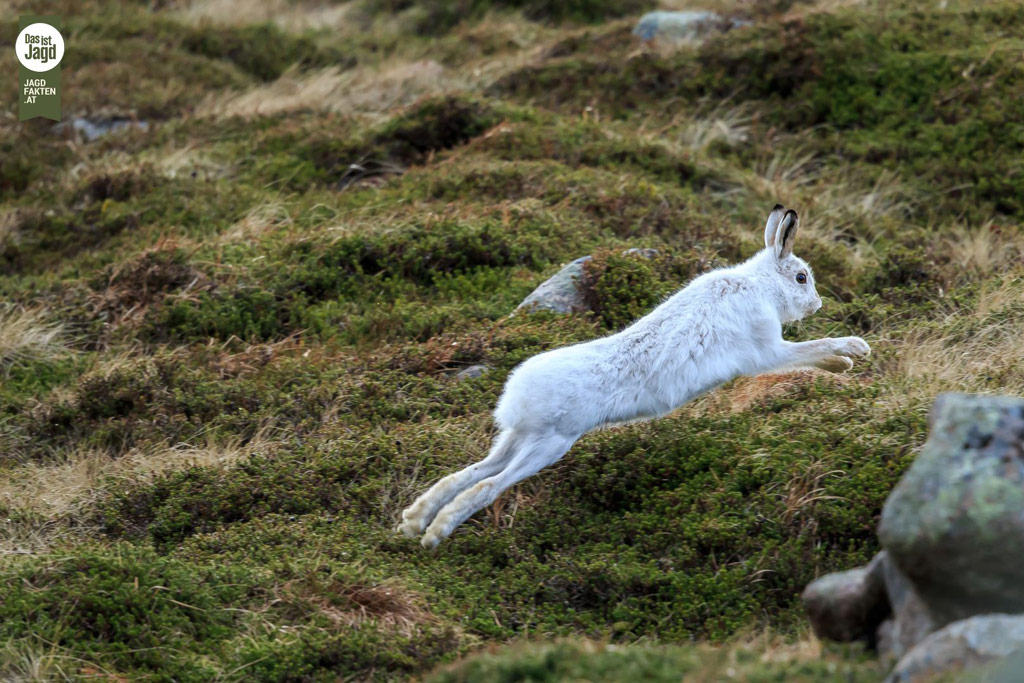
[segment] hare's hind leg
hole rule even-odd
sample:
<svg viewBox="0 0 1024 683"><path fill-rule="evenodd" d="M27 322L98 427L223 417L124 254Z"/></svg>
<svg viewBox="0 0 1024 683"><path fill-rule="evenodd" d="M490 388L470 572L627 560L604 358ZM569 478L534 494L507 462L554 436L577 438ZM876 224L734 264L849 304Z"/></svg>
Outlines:
<svg viewBox="0 0 1024 683"><path fill-rule="evenodd" d="M539 436L532 435L524 438L514 457L504 470L477 483L459 494L439 511L426 532L421 542L424 547L432 548L475 512L493 502L503 491L560 459L571 447L580 435L567 436L555 433Z"/></svg>
<svg viewBox="0 0 1024 683"><path fill-rule="evenodd" d="M481 480L502 470L513 456L519 436L511 430L504 430L495 439L489 454L486 458L457 472L443 478L437 482L402 513L402 520L396 530L408 537L413 538L423 531L441 508L454 498L462 491Z"/></svg>

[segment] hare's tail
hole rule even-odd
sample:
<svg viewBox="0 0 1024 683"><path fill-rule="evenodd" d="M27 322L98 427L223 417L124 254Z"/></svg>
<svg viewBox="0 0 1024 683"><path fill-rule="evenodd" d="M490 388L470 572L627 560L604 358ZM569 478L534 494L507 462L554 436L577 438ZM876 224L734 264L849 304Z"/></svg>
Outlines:
<svg viewBox="0 0 1024 683"><path fill-rule="evenodd" d="M505 429L495 438L488 456L476 463L443 478L437 482L402 513L402 521L396 530L410 538L416 537L429 525L439 510L462 492L480 481L496 474L504 469L518 449L523 437L516 430Z"/></svg>

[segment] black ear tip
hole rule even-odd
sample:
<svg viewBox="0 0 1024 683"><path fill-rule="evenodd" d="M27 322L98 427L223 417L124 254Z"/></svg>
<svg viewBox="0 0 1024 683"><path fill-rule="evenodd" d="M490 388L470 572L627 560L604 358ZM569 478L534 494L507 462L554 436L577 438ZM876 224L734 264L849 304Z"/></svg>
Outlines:
<svg viewBox="0 0 1024 683"><path fill-rule="evenodd" d="M779 203L775 204L772 210L773 212L776 211L781 210L785 207L784 206Z"/></svg>
<svg viewBox="0 0 1024 683"><path fill-rule="evenodd" d="M787 213L784 215L784 219L792 217L791 218L794 220L798 218L797 212L791 209L785 212Z"/></svg>

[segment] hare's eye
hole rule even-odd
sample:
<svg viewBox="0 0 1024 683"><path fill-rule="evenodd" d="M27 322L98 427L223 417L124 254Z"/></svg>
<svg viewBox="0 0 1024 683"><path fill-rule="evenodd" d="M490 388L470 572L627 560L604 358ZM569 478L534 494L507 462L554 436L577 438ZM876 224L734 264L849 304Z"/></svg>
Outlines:
<svg viewBox="0 0 1024 683"><path fill-rule="evenodd" d="M800 284L805 284L807 280L807 277L805 273L801 272L796 275L796 281Z"/></svg>

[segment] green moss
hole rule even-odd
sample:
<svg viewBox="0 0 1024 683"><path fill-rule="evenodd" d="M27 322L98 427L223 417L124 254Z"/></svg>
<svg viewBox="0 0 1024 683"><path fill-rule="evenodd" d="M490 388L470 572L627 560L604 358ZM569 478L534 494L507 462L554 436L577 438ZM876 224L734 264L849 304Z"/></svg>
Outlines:
<svg viewBox="0 0 1024 683"><path fill-rule="evenodd" d="M489 11L518 10L530 19L547 22L573 22L592 23L642 12L657 5L650 0L628 0L617 2L606 0L570 0L558 3L543 2L539 0L389 0L379 3L364 3L364 8L372 13L403 11L412 18L415 29L419 34L436 35L445 33L463 21L480 18Z"/></svg>
<svg viewBox="0 0 1024 683"><path fill-rule="evenodd" d="M271 292L257 288L236 287L233 291L203 292L195 300L180 300L156 309L146 324L146 335L155 340L199 340L214 338L225 340L233 338L244 340L265 340L283 337L298 328L291 317L289 309Z"/></svg>
<svg viewBox="0 0 1024 683"><path fill-rule="evenodd" d="M267 82L278 77L290 66L325 66L333 61L330 55L321 51L311 39L290 36L273 24L243 26L237 29L208 26L200 27L186 33L182 40L182 45L187 51L218 59L227 59L243 71ZM344 66L352 66L352 60L343 60Z"/></svg>
<svg viewBox="0 0 1024 683"><path fill-rule="evenodd" d="M607 328L615 330L622 329L647 313L668 296L680 288L680 284L711 268L713 258L694 250L680 255L650 251L638 250L631 252L611 251L599 252L585 264L581 287L589 310L593 311Z"/></svg>
<svg viewBox="0 0 1024 683"><path fill-rule="evenodd" d="M72 152L67 146L47 136L45 128L36 121L31 120L22 124L0 141L0 200L15 198L23 195L33 182L46 175L48 169L60 169L73 157ZM0 234L0 239L6 237Z"/></svg>
<svg viewBox="0 0 1024 683"><path fill-rule="evenodd" d="M4 248L0 255L0 263L6 272L18 272L52 268L63 261L84 251L98 246L127 230L133 230L139 226L139 216L129 208L116 202L108 203L96 203L78 212L28 211L17 214L16 222L13 230L5 236Z"/></svg>
<svg viewBox="0 0 1024 683"><path fill-rule="evenodd" d="M478 682L482 683L551 682L570 680L607 681L679 681L681 677L693 676L701 679L736 678L750 682L789 681L875 681L880 674L876 664L866 661L838 665L833 661L762 661L758 655L740 646L726 650L703 649L695 646L654 647L647 645L623 646L589 642L564 641L554 644L521 643L492 652L473 655L455 665L442 669L427 679L432 683Z"/></svg>
<svg viewBox="0 0 1024 683"><path fill-rule="evenodd" d="M1020 8L1008 6L931 14L903 9L875 19L853 12L811 14L780 26L767 24L730 32L696 48L671 55L644 52L634 56L616 52L616 59L593 58L585 50L507 75L493 91L563 108L596 107L605 116L631 117L666 99L731 98L733 102L752 101L774 121L793 131L824 125L819 136L823 150L840 149L855 157L920 174L936 187L973 187L969 194L986 208L1014 215L1021 209L1013 199L1021 177L993 152L1007 143L1017 145L1022 135L1013 112L1021 100L1018 72L1006 58L1023 37L1015 30ZM1002 46L985 59L983 43Z"/></svg>
<svg viewBox="0 0 1024 683"><path fill-rule="evenodd" d="M85 42L115 41L121 45L133 40L151 44L170 54L178 50L216 60L224 60L243 72L263 81L273 80L294 64L300 67L339 65L347 67L353 64L352 58L343 56L342 51L327 47L321 47L310 37L289 34L273 23L232 26L203 24L195 25L181 23L162 15L155 16L130 7L124 12L113 14L98 13L70 19L70 24Z"/></svg>
<svg viewBox="0 0 1024 683"><path fill-rule="evenodd" d="M5 640L33 637L44 638L54 647L71 649L87 660L97 658L123 670L158 672L182 680L199 680L214 673L200 655L216 651L217 644L231 636L239 620L239 613L225 608L243 602L253 574L240 568L186 566L176 561L157 557L150 551L123 546L113 551L83 547L74 557L52 562L28 563L17 569L4 569L4 581L9 587L0 603L0 633ZM177 652L190 652L185 656L177 656Z"/></svg>
<svg viewBox="0 0 1024 683"><path fill-rule="evenodd" d="M62 70L75 78L66 77L61 88L66 101L75 103L75 108L67 112L103 119L112 114L122 116L134 115L143 120L162 120L195 106L206 93L228 88L242 88L252 81L231 65L216 62L204 57L181 52L141 38L131 38L122 40L108 39L84 41L68 52ZM102 84L115 77L124 83L124 87L103 91Z"/></svg>

